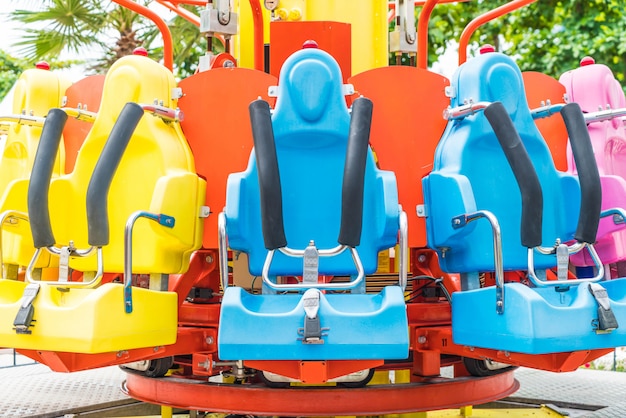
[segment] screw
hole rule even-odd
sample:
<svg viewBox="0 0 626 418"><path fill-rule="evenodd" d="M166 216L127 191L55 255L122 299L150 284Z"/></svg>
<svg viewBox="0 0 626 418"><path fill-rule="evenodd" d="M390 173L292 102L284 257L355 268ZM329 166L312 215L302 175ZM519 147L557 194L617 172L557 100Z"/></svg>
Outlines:
<svg viewBox="0 0 626 418"><path fill-rule="evenodd" d="M427 340L425 336L419 336L417 341L418 341L419 344L423 344L426 343Z"/></svg>
<svg viewBox="0 0 626 418"><path fill-rule="evenodd" d="M210 336L206 338L206 343L210 345L214 343L214 338L211 336Z"/></svg>

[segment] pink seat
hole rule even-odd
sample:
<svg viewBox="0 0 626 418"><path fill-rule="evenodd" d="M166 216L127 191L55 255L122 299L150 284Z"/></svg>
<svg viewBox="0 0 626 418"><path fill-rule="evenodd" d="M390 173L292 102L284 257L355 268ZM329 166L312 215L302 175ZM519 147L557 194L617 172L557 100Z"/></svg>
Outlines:
<svg viewBox="0 0 626 418"><path fill-rule="evenodd" d="M612 208L626 208L626 131L623 120L618 117L613 119L588 123L588 128L602 183L602 211ZM626 108L626 100L623 90L611 71L607 66L595 63L590 57L582 59L580 67L563 74L559 80L566 88L569 101L578 103L585 113L597 112L599 110ZM601 219L597 235L596 249L603 263L608 264L626 260L626 230L623 225L615 225L611 216ZM574 264L581 267L594 264L587 253L580 253L570 259ZM568 171L575 173L576 169L570 148L568 144Z"/></svg>

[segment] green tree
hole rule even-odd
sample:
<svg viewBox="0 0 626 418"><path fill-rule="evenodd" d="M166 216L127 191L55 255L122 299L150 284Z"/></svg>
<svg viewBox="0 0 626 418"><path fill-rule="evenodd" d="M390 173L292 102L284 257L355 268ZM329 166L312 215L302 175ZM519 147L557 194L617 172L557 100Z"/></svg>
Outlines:
<svg viewBox="0 0 626 418"><path fill-rule="evenodd" d="M18 52L27 60L50 59L65 51L79 54L90 47L103 51L91 68L95 72L104 73L111 64L122 56L130 54L138 46L145 47L153 59L162 59L163 50L159 47L160 35L153 22L131 11L112 2L95 0L45 0L40 2L13 0L17 3L22 3L25 8L17 9L10 13L10 18L24 24L24 36L14 45L20 48ZM177 17L171 23L175 41L175 69L180 77L185 77L195 70L194 61L201 52L199 31L194 25Z"/></svg>
<svg viewBox="0 0 626 418"><path fill-rule="evenodd" d="M26 64L22 61L11 56L0 49L0 101L3 99L12 87L19 76L24 70L26 68Z"/></svg>
<svg viewBox="0 0 626 418"><path fill-rule="evenodd" d="M623 41L626 37L626 17L623 0L540 0L521 9L496 19L480 28L471 39L479 44L489 43L494 45L497 50L515 57L522 70L532 70L542 72L557 78L564 72L578 66L581 59L588 55L593 57L597 63L605 64L611 68L618 80L624 84L626 72L626 45ZM505 0L480 0L474 2L440 5L434 9L429 28L429 62L434 62L449 44L450 40L458 40L463 29L474 17L509 2Z"/></svg>

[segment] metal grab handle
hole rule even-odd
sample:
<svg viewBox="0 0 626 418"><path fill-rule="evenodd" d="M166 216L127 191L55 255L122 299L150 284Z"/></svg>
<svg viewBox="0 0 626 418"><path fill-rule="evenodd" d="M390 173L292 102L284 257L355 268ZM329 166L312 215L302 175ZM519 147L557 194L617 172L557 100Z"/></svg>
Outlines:
<svg viewBox="0 0 626 418"><path fill-rule="evenodd" d="M262 270L262 280L267 286L275 290L297 290L313 288L320 289L351 289L356 287L364 280L365 276L364 269L356 248L340 245L331 249L319 250L319 257L328 256L336 256L348 249L350 252L357 271L357 279L346 283L315 283L281 284L273 283L269 278L269 271L275 250L270 250L267 255ZM286 247L282 247L277 250L291 257L300 257L304 255L304 250L297 250Z"/></svg>
<svg viewBox="0 0 626 418"><path fill-rule="evenodd" d="M53 247L48 247L44 248L37 248L32 258L27 267L25 276L28 283L36 283L67 288L89 288L97 286L101 282L103 275L103 268L102 247L92 247L86 250L79 251L76 255L81 256L81 257L91 255L95 249L97 257L97 270L94 278L87 282L53 281L45 281L34 279L33 274L34 266L41 253L44 249L54 254L58 255L59 253L57 248Z"/></svg>
<svg viewBox="0 0 626 418"><path fill-rule="evenodd" d="M626 116L626 108L614 109L609 109L586 113L584 115L584 119L586 123L590 123L604 121L614 119L614 118Z"/></svg>
<svg viewBox="0 0 626 418"><path fill-rule="evenodd" d="M124 305L126 313L132 313L133 309L132 298L132 234L135 223L140 218L145 218L154 221L163 226L169 228L173 228L175 224L175 219L174 217L162 214L156 214L145 211L135 211L128 219L126 223L124 235L125 244L124 247Z"/></svg>
<svg viewBox="0 0 626 418"><path fill-rule="evenodd" d="M180 122L184 120L184 113L179 109L173 109L160 105L156 104L138 104L143 110L161 118L165 121L174 122Z"/></svg>
<svg viewBox="0 0 626 418"><path fill-rule="evenodd" d="M471 222L481 218L487 219L491 227L492 231L494 258L494 268L496 283L496 311L499 315L504 313L504 294L505 290L504 285L503 257L502 252L501 229L498 221L496 217L492 212L485 210L481 210L473 213L460 215L452 219L452 228L457 229L462 228Z"/></svg>
<svg viewBox="0 0 626 418"><path fill-rule="evenodd" d="M22 114L12 114L10 115L0 115L0 122L13 122L17 123L21 125L42 127L45 122L45 117L39 117Z"/></svg>
<svg viewBox="0 0 626 418"><path fill-rule="evenodd" d="M574 254L585 249L588 251L597 269L597 274L591 278L587 278L567 280L553 280L549 281L538 278L534 269L534 250L542 254L550 254L554 253L554 248L537 247L528 249L528 277L535 286L540 287L544 287L570 285L577 285L584 282L596 282L602 280L604 277L604 267L593 245L586 243L576 243L568 247L568 254Z"/></svg>
<svg viewBox="0 0 626 418"><path fill-rule="evenodd" d="M461 119L479 112L487 108L492 102L482 101L480 102L470 102L463 105L452 108L450 107L443 111L443 118L447 120L454 120Z"/></svg>
<svg viewBox="0 0 626 418"><path fill-rule="evenodd" d="M531 110L531 115L533 119L537 119L546 118L551 116L561 111L561 109L566 105L563 103L555 104L551 104L550 100L548 100L545 105Z"/></svg>
<svg viewBox="0 0 626 418"><path fill-rule="evenodd" d="M229 287L228 280L229 273L228 270L228 250L226 234L226 217L224 212L220 212L218 216L218 241L219 263L220 279L223 292Z"/></svg>
<svg viewBox="0 0 626 418"><path fill-rule="evenodd" d="M610 216L613 216L613 221L615 225L617 225L626 223L626 209L622 208L611 208L605 210L601 212L600 217L603 218Z"/></svg>
<svg viewBox="0 0 626 418"><path fill-rule="evenodd" d="M77 120L92 123L96 120L97 112L92 112L85 109L73 108L65 107L60 109L67 113L67 115Z"/></svg>

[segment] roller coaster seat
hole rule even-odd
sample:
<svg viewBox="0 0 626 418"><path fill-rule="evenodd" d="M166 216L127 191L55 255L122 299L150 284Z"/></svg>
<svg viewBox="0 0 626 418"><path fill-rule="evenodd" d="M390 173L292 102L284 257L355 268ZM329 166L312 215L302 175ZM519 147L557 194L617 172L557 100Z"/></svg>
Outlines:
<svg viewBox="0 0 626 418"><path fill-rule="evenodd" d="M502 270L528 270L528 248L522 245L521 218L522 201L520 189L509 164L484 113L480 112L450 122L436 151L434 169L424 180L429 246L439 251L442 268L446 271L462 273L462 290L452 294L452 329L454 342L458 344L533 354L539 354L613 347L626 343L622 329L603 332L597 328L600 300L594 299L590 282L578 282L561 286L531 287L518 282L504 283L501 290L498 286L482 287L479 278L479 273L494 271L494 235L489 222L483 219L455 229L453 220L460 215L474 213L480 210L492 212L499 225L502 241ZM500 53L488 53L470 60L458 69L452 80L452 88L456 93L450 102L453 108L471 99L475 102L501 102L512 121L537 175L543 198L543 216L541 246L552 247L557 237L563 242L572 240L578 218L581 196L580 184L576 176L556 170L549 150L532 118L526 101L521 73L512 59ZM606 300L618 321L626 321L626 296L621 279L601 285ZM534 269L549 269L556 265L555 257L534 252ZM502 296L502 306L495 302Z"/></svg>
<svg viewBox="0 0 626 418"><path fill-rule="evenodd" d="M301 289L285 294L264 288L264 294L253 295L237 287L227 287L222 302L218 340L218 353L221 359L274 360L360 360L406 358L408 354L408 327L403 293L400 286L388 286L379 294L364 294L362 289L352 289L353 293L320 292L303 284ZM286 239L289 248L304 250L312 239L320 250L338 247L343 178L351 116L345 100L339 66L330 55L320 49L304 49L293 54L283 65L279 79L276 107L271 117L278 167ZM367 147L364 179L362 235L357 249L366 273L375 272L378 252L396 245L400 214L394 174L377 169L371 150ZM247 170L229 176L225 212L227 237L230 248L248 253L250 273L261 276L267 252L262 229L261 203L256 154L252 153ZM316 317L321 328L317 345L308 343L302 334L307 303L306 296L311 291L317 291L319 310ZM303 262L301 257L288 257L277 250L268 274L271 281L278 276L298 276L303 274ZM319 274L356 276L354 261L345 253L338 256L319 258Z"/></svg>
<svg viewBox="0 0 626 418"><path fill-rule="evenodd" d="M108 195L110 235L108 244L102 244L104 273L125 273L125 227L131 214L139 210L174 217L174 225L171 229L145 220L138 220L133 233L133 257L131 261L131 272L163 274L182 272L187 268L191 252L200 247L202 235L200 207L204 201L205 182L196 175L190 150L177 122L166 122L156 115L146 115L134 104L135 110L140 119L123 153L112 180ZM9 347L47 351L98 353L174 344L177 332L177 293L147 289L108 282L89 289L86 283L65 288L56 281L54 285L34 281L30 284L0 279L0 339ZM73 172L50 181L48 208L56 245L68 245L71 239L77 248L88 248L88 230L85 210L87 191L94 169L123 106L128 102L151 103L156 99L171 108L176 108L176 99L172 97L176 84L170 71L147 57L127 56L117 61L110 69L105 80L102 101L97 117L78 154ZM75 257L70 256L69 267L84 272L97 271L96 256ZM20 313L32 306L29 319Z"/></svg>
<svg viewBox="0 0 626 418"><path fill-rule="evenodd" d="M427 219L429 246L439 252L442 266L446 272L470 272L493 271L492 232L488 223L478 222L459 229L453 227L452 218L461 214L474 212L478 209L489 209L501 224L504 270L525 270L527 266L527 248L523 247L520 240L521 196L512 171L485 116L479 113L460 120L450 121L436 152L433 173L424 179L428 215ZM543 245L552 246L557 237L563 242L572 240L578 218L576 211L563 208L578 208L580 204L580 191L576 176L556 171L548 148L532 118L526 100L521 73L511 58L499 53L489 53L472 59L459 69L451 81L457 95L451 100L451 107L461 106L466 98L477 102L501 102L508 112L535 167L544 196L543 219ZM545 269L554 266L554 257L536 256L534 266Z"/></svg>
<svg viewBox="0 0 626 418"><path fill-rule="evenodd" d="M27 213L27 195L28 181L42 130L41 126L14 123L10 124L0 162L0 189L2 193L0 200L0 213L8 210ZM64 95L71 82L63 76L45 69L36 68L25 70L19 77L15 85L12 111L14 115L24 115L44 118L47 114L49 109L61 106ZM27 265L32 257L34 249L29 225L27 221L14 217L12 222L7 222L3 225L2 248L3 263L21 266ZM57 176L63 173L64 153L61 148L54 166L53 176ZM43 257L38 266L48 265L50 257Z"/></svg>
<svg viewBox="0 0 626 418"><path fill-rule="evenodd" d="M626 133L622 119L618 117L610 120L589 122L588 128L602 182L603 194L602 209L619 208L626 208ZM583 111L587 113L610 109L626 109L626 100L622 87L606 65L592 63L564 73L559 80L565 87L570 101L578 103ZM610 216L600 220L597 238L596 249L601 260L605 264L626 260L626 230L623 230L623 225L616 225ZM586 253L581 253L572 258L574 265L593 265L592 261ZM576 174L576 168L570 148L568 146L568 170Z"/></svg>
<svg viewBox="0 0 626 418"><path fill-rule="evenodd" d="M133 273L180 273L187 269L191 252L200 247L203 226L199 220L200 207L204 200L205 182L196 175L192 154L178 123L165 121L155 115L145 114L139 122L130 140L111 183L108 200L109 206L110 242L103 247L104 272L122 272L124 268L124 227L130 215L139 210L166 214L175 218L174 228L164 228L152 222L138 221L133 232L134 239L132 266ZM86 193L89 180L111 130L123 106L128 102L151 104L156 100L171 108L176 108L176 99L173 95L176 84L172 72L147 57L133 55L120 59L110 68L105 79L101 104L97 117L78 154L73 172L52 181L49 193L50 218L57 243L65 246L71 239L77 248L87 248L87 220L85 210ZM95 271L95 257L71 259L70 267L82 271Z"/></svg>
<svg viewBox="0 0 626 418"><path fill-rule="evenodd" d="M341 74L333 58L321 50L301 51L285 62L279 81L277 102L272 118L283 197L283 209L286 238L290 247L304 249L312 239L319 249L336 247L340 223L342 182L350 115L342 90ZM362 238L358 249L366 274L376 271L378 251L394 246L397 240L398 222L397 190L393 173L377 169L372 153L369 151L366 165ZM258 183L255 157L251 156L246 172L229 175L227 190L226 213L229 248L248 253L249 268L252 275L260 275L267 253L263 240ZM320 273L345 275L354 274L354 264L348 253L337 257L320 260ZM302 272L301 260L281 254L276 254L269 274L298 275Z"/></svg>

